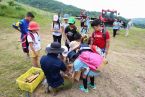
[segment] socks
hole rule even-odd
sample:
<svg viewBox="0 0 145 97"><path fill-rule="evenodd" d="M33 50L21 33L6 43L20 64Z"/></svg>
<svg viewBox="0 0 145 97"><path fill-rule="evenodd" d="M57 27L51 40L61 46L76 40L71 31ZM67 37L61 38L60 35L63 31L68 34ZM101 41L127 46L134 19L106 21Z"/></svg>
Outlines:
<svg viewBox="0 0 145 97"><path fill-rule="evenodd" d="M83 78L83 85L86 90L87 88L87 78Z"/></svg>
<svg viewBox="0 0 145 97"><path fill-rule="evenodd" d="M90 83L93 87L94 85L94 77L90 77L90 82L92 83Z"/></svg>

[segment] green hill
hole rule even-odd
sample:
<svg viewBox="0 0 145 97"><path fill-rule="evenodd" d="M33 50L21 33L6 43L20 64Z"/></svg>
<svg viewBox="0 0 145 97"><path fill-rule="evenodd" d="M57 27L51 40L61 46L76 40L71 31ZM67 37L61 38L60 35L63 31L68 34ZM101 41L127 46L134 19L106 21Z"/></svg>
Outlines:
<svg viewBox="0 0 145 97"><path fill-rule="evenodd" d="M133 23L136 27L145 28L145 18L135 18L131 20L134 22Z"/></svg>
<svg viewBox="0 0 145 97"><path fill-rule="evenodd" d="M80 10L82 9L73 6L71 5L67 5L57 1L53 0L15 0L18 2L22 3L27 4L34 7L47 11L57 13L61 12L62 13L66 13L70 14L74 16L79 16L80 14ZM99 14L99 12L92 11L88 11L89 16L93 17L97 17Z"/></svg>

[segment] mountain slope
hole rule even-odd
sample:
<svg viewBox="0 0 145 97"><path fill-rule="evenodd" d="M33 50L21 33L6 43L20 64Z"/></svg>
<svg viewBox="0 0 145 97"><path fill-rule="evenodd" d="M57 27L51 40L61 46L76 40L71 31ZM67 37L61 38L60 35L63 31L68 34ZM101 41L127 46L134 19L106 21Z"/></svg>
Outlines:
<svg viewBox="0 0 145 97"><path fill-rule="evenodd" d="M51 12L59 13L57 12L72 14L70 15L77 16L80 14L80 10L82 9L73 6L71 5L67 5L63 3L53 0L15 0L18 2L30 5L37 8ZM99 14L99 12L92 11L88 13L90 14L89 15L92 17L97 17Z"/></svg>
<svg viewBox="0 0 145 97"><path fill-rule="evenodd" d="M145 28L145 18L135 18L131 20L134 22L133 23L136 27Z"/></svg>

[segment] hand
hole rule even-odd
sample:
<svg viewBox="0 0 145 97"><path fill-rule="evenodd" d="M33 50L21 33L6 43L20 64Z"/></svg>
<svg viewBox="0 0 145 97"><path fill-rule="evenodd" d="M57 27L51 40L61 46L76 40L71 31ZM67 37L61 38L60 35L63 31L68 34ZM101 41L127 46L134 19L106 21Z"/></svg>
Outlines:
<svg viewBox="0 0 145 97"><path fill-rule="evenodd" d="M35 56L38 57L38 54L34 51Z"/></svg>
<svg viewBox="0 0 145 97"><path fill-rule="evenodd" d="M70 42L67 38L67 43L70 44Z"/></svg>
<svg viewBox="0 0 145 97"><path fill-rule="evenodd" d="M108 50L107 52L106 50L104 58L105 57L106 58L108 54Z"/></svg>

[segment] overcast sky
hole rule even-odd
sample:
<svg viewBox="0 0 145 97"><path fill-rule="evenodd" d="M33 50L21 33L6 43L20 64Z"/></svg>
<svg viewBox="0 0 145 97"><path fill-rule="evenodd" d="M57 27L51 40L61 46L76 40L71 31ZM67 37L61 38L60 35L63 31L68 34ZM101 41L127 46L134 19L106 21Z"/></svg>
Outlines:
<svg viewBox="0 0 145 97"><path fill-rule="evenodd" d="M79 8L85 9L91 11L101 11L103 9L110 9L110 10L114 9L118 11L119 13L120 11L120 15L125 17L128 18L145 18L145 0L56 0L62 2L69 5L73 5Z"/></svg>

